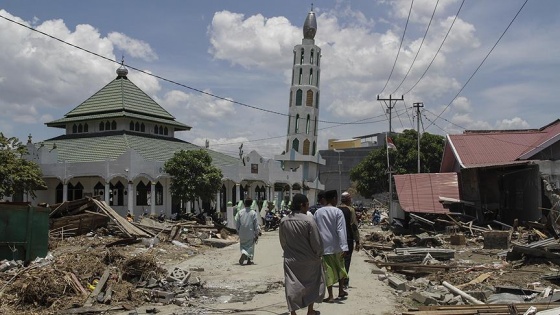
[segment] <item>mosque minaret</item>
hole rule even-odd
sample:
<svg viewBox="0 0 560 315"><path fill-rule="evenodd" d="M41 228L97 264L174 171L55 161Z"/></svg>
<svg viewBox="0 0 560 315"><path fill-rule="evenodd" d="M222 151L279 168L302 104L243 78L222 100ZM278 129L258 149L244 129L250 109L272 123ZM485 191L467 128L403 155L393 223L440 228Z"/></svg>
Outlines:
<svg viewBox="0 0 560 315"><path fill-rule="evenodd" d="M318 153L318 145L317 141L318 131L320 90L319 86L320 78L320 69L321 49L316 45L314 40L317 30L317 23L315 14L312 9L308 14L303 26L303 38L301 44L294 46L293 57L292 75L289 99L289 115L286 141L284 154L274 158L284 162L284 169L291 169L296 170L302 168L302 181L309 190L310 198L315 191L325 188L318 180L318 166L325 163Z"/></svg>

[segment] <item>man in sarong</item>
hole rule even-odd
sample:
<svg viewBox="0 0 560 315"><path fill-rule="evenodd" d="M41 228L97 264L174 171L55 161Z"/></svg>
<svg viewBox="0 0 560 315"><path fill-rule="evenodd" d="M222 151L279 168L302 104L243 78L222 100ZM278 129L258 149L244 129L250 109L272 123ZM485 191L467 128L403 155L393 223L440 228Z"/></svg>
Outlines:
<svg viewBox="0 0 560 315"><path fill-rule="evenodd" d="M341 299L349 295L344 289L344 279L348 277L344 265L344 260L343 256L348 249L345 221L343 213L336 205L338 200L337 190L330 190L325 193L325 197L327 205L318 209L315 213L314 217L320 233L323 244L324 251L323 256L323 264L326 275L326 283L328 294L328 298L323 301L331 304L335 300L333 294L332 289L333 283L339 282L339 287L338 298Z"/></svg>
<svg viewBox="0 0 560 315"><path fill-rule="evenodd" d="M309 203L307 197L302 194L296 194L293 198L291 205L292 212L281 220L279 232L280 243L284 251L284 261L285 291L288 308L292 315L296 315L296 310L307 307L307 314L312 315L319 314L313 308L316 302L320 303L323 300L325 291L324 276L322 265L323 244L316 224L313 217L306 214L309 208Z"/></svg>
<svg viewBox="0 0 560 315"><path fill-rule="evenodd" d="M252 198L246 198L244 201L245 208L239 210L235 217L236 226L239 237L240 244L241 256L239 260L239 264L242 265L246 262L247 266L253 264L254 252L254 248L260 232L260 228L257 216L259 215L253 210L250 209L253 202Z"/></svg>
<svg viewBox="0 0 560 315"><path fill-rule="evenodd" d="M348 274L349 272L354 245L355 245L355 250L359 252L360 241L360 237L358 227L358 222L356 216L355 209L351 206L352 202L351 196L349 192L345 192L341 194L341 204L337 207L343 211L346 224L347 241L348 245L348 252L344 255L345 269ZM344 288L347 289L349 285L349 278L346 278Z"/></svg>

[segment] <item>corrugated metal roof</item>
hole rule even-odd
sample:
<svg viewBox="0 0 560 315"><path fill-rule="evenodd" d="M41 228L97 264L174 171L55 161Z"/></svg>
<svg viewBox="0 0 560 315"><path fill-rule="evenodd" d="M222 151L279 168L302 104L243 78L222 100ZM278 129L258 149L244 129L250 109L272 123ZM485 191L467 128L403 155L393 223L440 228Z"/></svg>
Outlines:
<svg viewBox="0 0 560 315"><path fill-rule="evenodd" d="M460 162L462 168L468 168L493 165L506 164L518 160L522 157L528 159L532 156L551 144L547 141L557 136L560 132L560 119L538 130L495 131L467 131L463 134L455 135L448 135L448 143L456 160ZM446 150L444 155L442 171L448 171L451 163L446 155L450 154L450 151Z"/></svg>
<svg viewBox="0 0 560 315"><path fill-rule="evenodd" d="M460 199L457 173L422 173L418 174L414 174L394 175L395 184L400 205L403 210L407 212L422 213L446 213L450 212L438 201L440 196L449 198Z"/></svg>
<svg viewBox="0 0 560 315"><path fill-rule="evenodd" d="M178 150L195 150L203 148L181 140L173 138L166 139L161 137L155 137L145 136L128 132L120 131L110 135L101 136L98 134L94 136L79 137L71 136L61 136L45 141L46 146L51 147L55 142L57 149L59 162L89 162L110 160L114 160L130 149L134 150L143 157L148 160L159 161L163 162L169 160ZM214 166L218 166L229 165L238 163L238 159L212 150L207 150L212 158Z"/></svg>
<svg viewBox="0 0 560 315"><path fill-rule="evenodd" d="M77 122L86 121L107 119L114 118L127 117L137 119L165 124L176 127L175 130L190 130L191 127L182 123L169 119L164 119L140 114L127 112L123 111L117 111L119 112L114 112L98 114L79 116L66 117L59 119L46 123L47 126L52 127L65 127L66 123L73 122Z"/></svg>

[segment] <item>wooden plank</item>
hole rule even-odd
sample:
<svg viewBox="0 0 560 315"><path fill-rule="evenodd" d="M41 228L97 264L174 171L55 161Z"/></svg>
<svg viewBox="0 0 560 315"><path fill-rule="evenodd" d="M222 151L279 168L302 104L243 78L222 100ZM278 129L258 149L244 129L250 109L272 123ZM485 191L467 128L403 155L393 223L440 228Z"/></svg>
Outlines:
<svg viewBox="0 0 560 315"><path fill-rule="evenodd" d="M89 307L93 305L93 303L97 298L97 297L102 290L110 275L110 269L106 268L101 278L93 291L89 296L83 306L85 307Z"/></svg>
<svg viewBox="0 0 560 315"><path fill-rule="evenodd" d="M130 237L152 237L153 235L138 228L129 222L123 217L116 212L109 206L108 206L106 202L93 199L93 202L105 213L113 219L116 224L120 227L122 231Z"/></svg>

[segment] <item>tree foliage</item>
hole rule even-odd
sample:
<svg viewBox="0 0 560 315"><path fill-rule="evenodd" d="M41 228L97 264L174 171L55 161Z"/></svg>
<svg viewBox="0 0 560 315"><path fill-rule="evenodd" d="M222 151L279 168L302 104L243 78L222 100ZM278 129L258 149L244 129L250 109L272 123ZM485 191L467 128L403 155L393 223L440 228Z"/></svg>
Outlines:
<svg viewBox="0 0 560 315"><path fill-rule="evenodd" d="M35 198L35 190L46 189L46 184L42 178L42 173L39 165L34 162L27 160L22 156L28 152L26 148L16 137L7 138L0 131L0 199L6 196L12 196L17 193L26 193Z"/></svg>
<svg viewBox="0 0 560 315"><path fill-rule="evenodd" d="M222 174L221 170L212 165L212 159L206 150L190 150L188 151L182 150L175 153L173 157L165 163L164 168L166 173L170 174L172 178L170 190L173 195L185 201L194 201L200 199L203 201L210 201L214 200L216 193L221 187Z"/></svg>
<svg viewBox="0 0 560 315"><path fill-rule="evenodd" d="M388 191L387 154L386 148L384 147L372 151L369 155L350 171L350 176L351 180L356 182L356 188L361 195L368 198L377 193ZM417 132L414 130L404 130L401 134L393 136L392 138L397 150L389 150L389 158L394 174L398 174L417 173L418 169L417 164ZM439 171L444 147L444 137L427 133L421 135L420 144L420 161L422 173L431 173Z"/></svg>

